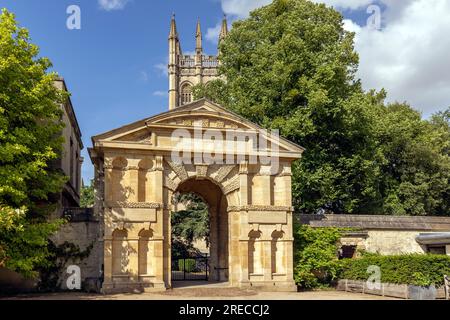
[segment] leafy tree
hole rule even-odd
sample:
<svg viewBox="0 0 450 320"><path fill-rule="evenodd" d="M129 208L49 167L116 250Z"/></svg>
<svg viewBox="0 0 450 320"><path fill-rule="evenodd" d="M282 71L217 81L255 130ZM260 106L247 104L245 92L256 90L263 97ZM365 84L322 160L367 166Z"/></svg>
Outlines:
<svg viewBox="0 0 450 320"><path fill-rule="evenodd" d="M27 29L18 27L14 15L3 9L0 18L0 265L21 273L26 276L34 276L38 267L46 264L49 253L47 246L49 236L59 229L61 221L48 222L48 214L56 208L50 204L57 198L52 196L61 191L66 179L61 173L50 169L49 165L61 153L62 139L60 133L63 127L59 105L66 99L66 95L54 87L55 73L46 73L51 64L47 58L38 58L39 48L31 43Z"/></svg>
<svg viewBox="0 0 450 320"><path fill-rule="evenodd" d="M95 200L94 180L91 180L91 182L89 186L84 186L81 188L80 205L82 207L86 208L90 208L94 206Z"/></svg>
<svg viewBox="0 0 450 320"><path fill-rule="evenodd" d="M186 194L179 194L175 196L175 202L183 204L185 206L185 210L181 210L176 212L172 212L172 255L176 257L179 256L186 256L192 254L198 254L199 252L193 245L194 241L199 240L205 240L208 247L209 245L210 227L208 206L199 196L193 193L188 193Z"/></svg>
<svg viewBox="0 0 450 320"><path fill-rule="evenodd" d="M385 159L384 163L381 169L383 173L383 180L380 186L383 199L383 212L390 214L396 214L425 215L429 214L442 215L450 215L450 124L448 116L449 110L435 115L429 121L421 119L421 114L406 104L395 103L387 106L379 106L378 128L376 137Z"/></svg>
<svg viewBox="0 0 450 320"><path fill-rule="evenodd" d="M379 174L374 157L378 156L372 136L371 112L369 105L375 98L362 92L360 84L355 78L359 58L353 48L353 34L345 31L341 14L331 8L304 0L276 0L270 5L253 11L248 19L236 22L221 47L221 74L225 76L226 82L219 80L194 88L195 97L207 96L266 128L280 129L281 135L307 148L301 161L294 166L293 190L296 207L304 212L314 212L321 208L335 212L352 212L364 209L368 211L377 197L376 190L366 182L376 180Z"/></svg>
<svg viewBox="0 0 450 320"><path fill-rule="evenodd" d="M306 0L275 0L272 4L253 11L248 19L235 22L231 31L221 45L221 62L220 73L226 81L218 80L196 86L193 93L196 98L207 97L266 128L279 129L282 136L306 148L301 161L293 164L293 198L296 209L304 213L324 212L378 214L449 214L448 180L448 112L435 117L430 121L422 120L420 114L405 104L384 105L385 92L364 92L355 76L358 65L358 56L354 49L354 34L344 30L342 14L329 7Z"/></svg>

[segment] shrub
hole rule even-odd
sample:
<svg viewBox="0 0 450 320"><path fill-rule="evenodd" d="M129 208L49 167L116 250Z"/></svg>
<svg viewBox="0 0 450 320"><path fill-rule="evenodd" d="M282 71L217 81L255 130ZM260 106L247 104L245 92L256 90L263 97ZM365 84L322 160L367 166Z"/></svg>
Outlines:
<svg viewBox="0 0 450 320"><path fill-rule="evenodd" d="M178 262L179 270L181 271L185 271L189 273L195 271L196 264L196 260L194 259L180 259Z"/></svg>
<svg viewBox="0 0 450 320"><path fill-rule="evenodd" d="M443 255L419 254L396 255L386 256L370 253L364 253L362 257L357 259L346 259L342 260L342 268L339 274L339 278L343 279L358 280L367 280L370 275L367 271L369 266L376 266L380 267L381 273L381 282L386 283L415 285L420 286L427 286L434 285L437 287L443 286L444 282L443 275L450 275L450 257Z"/></svg>
<svg viewBox="0 0 450 320"><path fill-rule="evenodd" d="M313 228L309 226L296 224L295 227L294 257L295 261L294 268L294 278L298 286L307 289L329 286L331 282L337 278L341 263L338 259L337 248L338 240L341 238L343 229L333 228Z"/></svg>

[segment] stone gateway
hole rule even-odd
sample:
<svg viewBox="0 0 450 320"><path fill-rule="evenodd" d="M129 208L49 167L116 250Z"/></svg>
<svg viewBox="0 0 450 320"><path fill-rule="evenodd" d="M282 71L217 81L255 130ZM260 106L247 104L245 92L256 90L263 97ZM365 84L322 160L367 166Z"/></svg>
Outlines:
<svg viewBox="0 0 450 320"><path fill-rule="evenodd" d="M209 280L226 282L235 287L255 287L273 290L292 291L296 290L293 278L293 212L291 196L291 163L301 157L303 149L297 145L268 133L254 124L210 101L202 99L106 133L93 137L93 148L89 150L95 170L97 196L94 209L102 223L103 244L104 292L126 291L135 289L168 288L172 287L171 272L171 214L173 210L172 197L176 192L193 192L199 194L209 205L211 233ZM244 144L247 152L243 154L239 148L230 149L224 148L223 159L234 159L234 163L206 163L204 158L183 156L184 162L173 161L176 153L178 132L190 133L215 131L215 136L227 136L228 131L252 133L253 139L245 139ZM196 154L208 153L207 146L194 139L191 146ZM259 159L264 159L271 150L276 150L277 165L262 163ZM270 142L263 149L257 142L262 135ZM226 144L230 142L225 139L221 143Z"/></svg>

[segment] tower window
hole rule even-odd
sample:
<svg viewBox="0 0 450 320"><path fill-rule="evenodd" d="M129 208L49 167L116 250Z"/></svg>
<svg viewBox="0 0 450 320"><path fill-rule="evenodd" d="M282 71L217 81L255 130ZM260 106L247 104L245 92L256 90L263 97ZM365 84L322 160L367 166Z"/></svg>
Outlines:
<svg viewBox="0 0 450 320"><path fill-rule="evenodd" d="M189 103L192 102L192 86L188 84L184 84L181 91L181 105L184 105Z"/></svg>

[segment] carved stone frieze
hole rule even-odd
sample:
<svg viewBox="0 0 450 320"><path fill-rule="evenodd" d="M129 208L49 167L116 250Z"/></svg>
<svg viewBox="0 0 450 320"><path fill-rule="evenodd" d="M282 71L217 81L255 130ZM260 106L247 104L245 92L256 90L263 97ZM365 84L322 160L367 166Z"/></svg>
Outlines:
<svg viewBox="0 0 450 320"><path fill-rule="evenodd" d="M182 181L184 181L188 179L188 174L184 166L181 164L170 161L167 161L167 162L172 169L177 175L180 179Z"/></svg>

